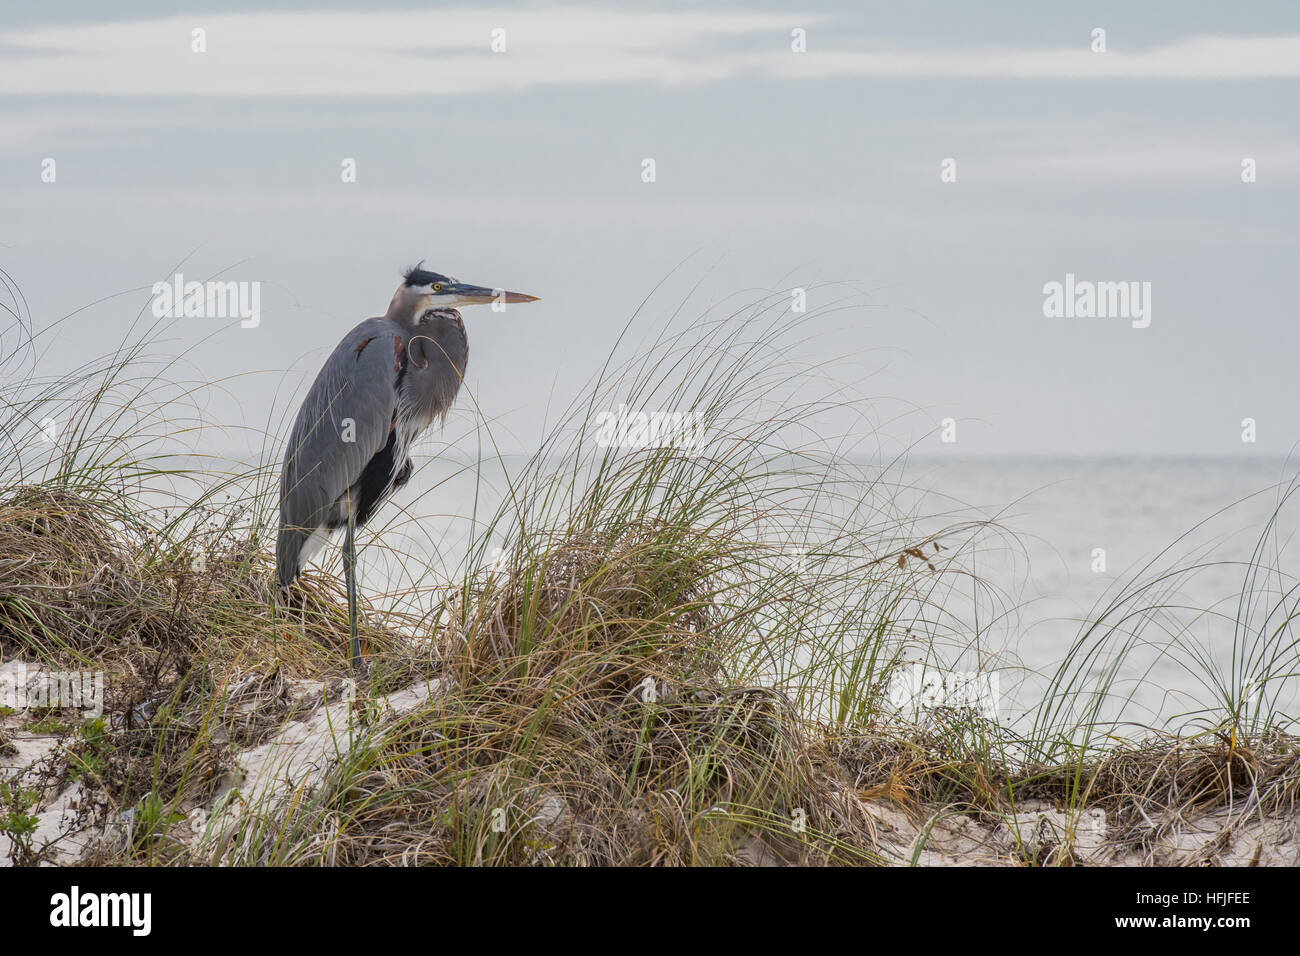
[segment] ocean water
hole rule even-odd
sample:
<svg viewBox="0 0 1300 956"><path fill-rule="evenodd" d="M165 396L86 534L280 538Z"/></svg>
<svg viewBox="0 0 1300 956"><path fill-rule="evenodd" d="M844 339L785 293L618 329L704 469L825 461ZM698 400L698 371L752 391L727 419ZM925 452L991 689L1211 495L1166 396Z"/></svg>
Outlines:
<svg viewBox="0 0 1300 956"><path fill-rule="evenodd" d="M910 483L919 489L920 514L939 514L960 503L997 524L965 556L982 585L990 665L1007 664L1001 684L1010 712L1032 707L1047 687L1041 679L1017 680L1017 674L1051 674L1073 645L1099 651L1096 662L1084 670L1094 687L1110 675L1113 701L1104 714L1144 726L1182 725L1221 699L1225 688L1240 688L1254 677L1243 706L1248 713L1266 709L1297 716L1297 659L1287 619L1296 609L1292 594L1300 557L1293 539L1300 524L1300 501L1287 500L1288 485L1298 472L1295 461L1244 454L1239 457L929 458L909 462Z"/></svg>

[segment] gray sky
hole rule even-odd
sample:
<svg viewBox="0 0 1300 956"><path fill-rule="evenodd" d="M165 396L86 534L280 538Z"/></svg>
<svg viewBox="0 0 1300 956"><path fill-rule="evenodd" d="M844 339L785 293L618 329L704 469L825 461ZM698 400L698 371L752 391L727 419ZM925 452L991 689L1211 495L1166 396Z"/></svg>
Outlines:
<svg viewBox="0 0 1300 956"><path fill-rule="evenodd" d="M863 391L924 409L890 425L893 440L937 451L940 418L961 419L957 450L966 453L1285 453L1300 437L1296 295L1300 174L1300 7L1293 3L1003 4L995 11L966 3L638 6L622 4L367 4L323 2L205 5L77 2L0 11L0 264L19 282L41 324L110 294L139 290L78 315L61 341L94 354L114 346L156 282L188 254L184 275L262 282L262 321L257 329L225 328L194 356L207 376L283 368L309 375L353 323L383 310L401 269L417 260L470 281L540 294L542 301L501 315L467 310L472 346L469 381L483 410L527 452L557 375L586 381L637 304L681 260L691 257L650 305L648 318L665 317L697 281L696 311L742 291L811 286L810 311L851 293L863 307L821 319L806 358L851 356L837 371ZM1070 273L1082 280L1151 282L1151 326L1137 330L1124 318L1045 318L1043 286ZM279 376L245 380L213 416L262 424ZM178 349L211 333L215 323L188 319L172 331ZM1258 420L1258 444L1242 445L1240 421ZM340 182L343 158L356 158L357 183ZM807 53L791 52L792 29L807 30ZM641 182L642 158L656 159L657 182ZM1244 157L1256 160L1258 182L1240 181ZM957 182L940 182L940 163L955 158ZM207 53L191 52L192 29L206 30ZM1091 52L1093 28L1106 29L1106 53ZM57 182L40 181L44 158L56 159ZM506 52L490 52L492 29L505 29Z"/></svg>

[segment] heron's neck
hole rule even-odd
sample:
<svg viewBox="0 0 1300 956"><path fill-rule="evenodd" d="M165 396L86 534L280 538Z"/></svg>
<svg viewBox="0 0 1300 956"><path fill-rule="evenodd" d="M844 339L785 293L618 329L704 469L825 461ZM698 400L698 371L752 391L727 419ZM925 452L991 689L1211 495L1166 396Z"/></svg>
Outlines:
<svg viewBox="0 0 1300 956"><path fill-rule="evenodd" d="M432 297L421 293L404 285L400 285L395 292L390 301L385 317L408 326L414 326L423 312L428 309Z"/></svg>

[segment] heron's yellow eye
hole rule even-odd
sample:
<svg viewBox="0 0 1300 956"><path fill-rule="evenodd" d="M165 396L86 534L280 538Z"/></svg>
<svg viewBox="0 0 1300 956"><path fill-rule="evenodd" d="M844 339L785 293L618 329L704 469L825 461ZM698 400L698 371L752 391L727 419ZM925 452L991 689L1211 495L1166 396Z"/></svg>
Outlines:
<svg viewBox="0 0 1300 956"><path fill-rule="evenodd" d="M443 286L439 283L435 283L432 288L436 292L440 291Z"/></svg>

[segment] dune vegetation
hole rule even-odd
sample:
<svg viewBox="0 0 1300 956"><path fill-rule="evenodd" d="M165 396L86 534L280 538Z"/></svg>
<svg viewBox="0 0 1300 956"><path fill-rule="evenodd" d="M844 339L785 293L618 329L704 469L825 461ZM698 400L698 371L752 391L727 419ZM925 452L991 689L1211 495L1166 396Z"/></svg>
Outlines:
<svg viewBox="0 0 1300 956"><path fill-rule="evenodd" d="M350 673L345 596L333 554L284 596L273 586L276 467L200 460L211 430L195 394L213 383L182 382L175 360L153 355L158 328L138 329L117 352L49 378L39 374L51 330L35 332L16 302L3 350L0 431L0 674L101 672L104 707L0 707L0 857L15 865L86 863L133 865L1294 864L1300 748L1277 704L1296 679L1292 584L1260 555L1245 569L1231 674L1162 631L1161 649L1202 670L1210 693L1191 721L1121 730L1112 713L1128 653L1163 621L1166 568L1131 584L1091 620L1010 721L952 702L902 715L890 687L916 658L983 671L1000 663L980 650L983 624L955 611L950 596L982 586L963 559L995 528L975 514L923 523L901 503L891 459L864 465L844 453L850 437L874 431L869 403L782 357L799 330L778 298L698 322L612 358L552 424L531 459L501 465L506 485L485 490L462 553L449 562L403 550L389 530L419 520L428 492L401 496L364 539L371 560L403 569L394 586L364 589L365 672ZM608 409L657 409L686 438L610 441ZM497 456L490 424L475 424L480 456ZM271 461L280 432L266 427Z"/></svg>

